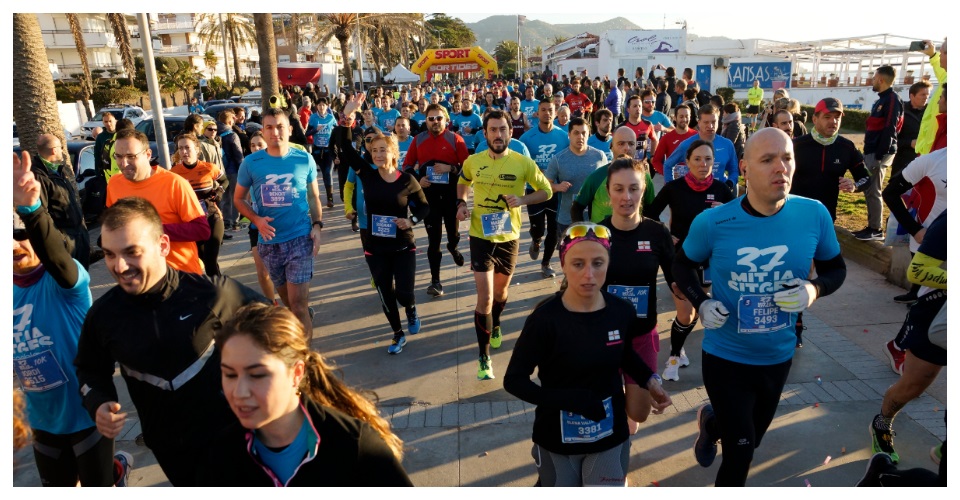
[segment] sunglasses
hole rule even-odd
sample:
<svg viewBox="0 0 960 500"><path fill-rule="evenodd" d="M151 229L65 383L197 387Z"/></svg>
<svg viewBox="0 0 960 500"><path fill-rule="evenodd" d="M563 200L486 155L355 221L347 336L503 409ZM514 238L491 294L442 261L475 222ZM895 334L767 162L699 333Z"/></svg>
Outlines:
<svg viewBox="0 0 960 500"><path fill-rule="evenodd" d="M29 239L29 236L26 229L13 229L13 239L17 241L25 241Z"/></svg>
<svg viewBox="0 0 960 500"><path fill-rule="evenodd" d="M216 132L217 130L217 128L215 127L209 127L204 130L209 131Z"/></svg>
<svg viewBox="0 0 960 500"><path fill-rule="evenodd" d="M368 144L372 142L373 138L374 138L373 135L369 135L364 137L364 142Z"/></svg>
<svg viewBox="0 0 960 500"><path fill-rule="evenodd" d="M444 120L444 117L442 116L428 116L426 119L431 122Z"/></svg>
<svg viewBox="0 0 960 500"><path fill-rule="evenodd" d="M655 100L644 100L643 103L655 103Z"/></svg>
<svg viewBox="0 0 960 500"><path fill-rule="evenodd" d="M571 240L586 237L591 231L598 238L608 240L611 238L611 234L608 228L605 226L593 223L578 223L570 226L566 231L565 236Z"/></svg>

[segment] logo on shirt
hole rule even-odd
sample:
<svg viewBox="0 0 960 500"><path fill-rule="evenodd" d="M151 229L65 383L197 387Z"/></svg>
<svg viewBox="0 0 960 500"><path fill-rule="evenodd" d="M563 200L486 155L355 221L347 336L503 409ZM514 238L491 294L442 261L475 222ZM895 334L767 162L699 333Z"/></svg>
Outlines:
<svg viewBox="0 0 960 500"><path fill-rule="evenodd" d="M652 251L650 241L639 241L637 242L638 246L637 252L648 252Z"/></svg>
<svg viewBox="0 0 960 500"><path fill-rule="evenodd" d="M608 331L608 340L612 342L621 340L621 338L619 330Z"/></svg>
<svg viewBox="0 0 960 500"><path fill-rule="evenodd" d="M43 333L36 326L32 326L32 322L33 304L26 304L23 306L13 310L13 316L15 320L13 327L13 349L15 353L23 353L28 352L45 347L54 345L53 340L50 336Z"/></svg>
<svg viewBox="0 0 960 500"><path fill-rule="evenodd" d="M707 194L707 198L706 196L707 201L714 201L715 199L715 195L713 194Z"/></svg>
<svg viewBox="0 0 960 500"><path fill-rule="evenodd" d="M783 269L788 265L783 259L790 249L785 245L777 245L765 248L744 247L737 250L737 269L731 272L728 287L734 291L750 293L773 293L781 289L781 285L795 277L791 269Z"/></svg>
<svg viewBox="0 0 960 500"><path fill-rule="evenodd" d="M835 165L839 165L841 163L839 159L835 159L834 162Z"/></svg>

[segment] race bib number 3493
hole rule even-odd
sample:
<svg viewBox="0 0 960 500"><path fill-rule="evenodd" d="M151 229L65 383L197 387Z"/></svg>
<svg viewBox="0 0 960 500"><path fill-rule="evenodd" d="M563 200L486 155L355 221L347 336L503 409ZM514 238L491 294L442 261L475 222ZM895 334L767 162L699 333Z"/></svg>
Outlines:
<svg viewBox="0 0 960 500"><path fill-rule="evenodd" d="M743 334L766 333L780 330L789 326L790 314L783 311L773 302L773 295L758 295L746 294L741 296L738 305L738 331Z"/></svg>

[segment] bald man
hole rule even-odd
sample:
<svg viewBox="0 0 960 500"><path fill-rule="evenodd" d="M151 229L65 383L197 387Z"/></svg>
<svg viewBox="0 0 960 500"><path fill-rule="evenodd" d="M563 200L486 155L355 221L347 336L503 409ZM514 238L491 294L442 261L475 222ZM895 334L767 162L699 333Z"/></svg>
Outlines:
<svg viewBox="0 0 960 500"><path fill-rule="evenodd" d="M59 138L52 134L41 134L37 142L37 154L33 159L31 170L41 185L41 203L47 210L53 220L55 226L62 234L67 249L71 254L86 270L90 266L90 249L89 236L84 220L74 170L66 165L65 158L66 149Z"/></svg>
<svg viewBox="0 0 960 500"><path fill-rule="evenodd" d="M609 162L590 174L585 180L572 204L570 214L573 222L585 221L584 210L587 209L587 218L592 222L598 223L613 213L607 188L607 182ZM614 133L610 144L613 157L615 159L625 156L634 158L637 146L637 135L628 127L619 127ZM648 168L645 174L645 187L642 201L643 207L651 204L655 197L654 187Z"/></svg>
<svg viewBox="0 0 960 500"><path fill-rule="evenodd" d="M795 165L792 140L780 129L768 128L756 132L747 142L741 166L747 183L747 195L732 202L705 211L696 217L672 267L676 283L700 315L705 330L702 362L703 380L710 402L698 410L699 435L693 448L699 464L708 468L716 457L718 440L725 444L722 462L716 477L716 486L744 486L755 451L774 417L796 348L794 331L797 314L809 307L816 299L836 291L844 281L846 270L829 212L819 201L789 195ZM708 261L714 286L712 298L702 289L695 269ZM818 277L810 280L812 260Z"/></svg>

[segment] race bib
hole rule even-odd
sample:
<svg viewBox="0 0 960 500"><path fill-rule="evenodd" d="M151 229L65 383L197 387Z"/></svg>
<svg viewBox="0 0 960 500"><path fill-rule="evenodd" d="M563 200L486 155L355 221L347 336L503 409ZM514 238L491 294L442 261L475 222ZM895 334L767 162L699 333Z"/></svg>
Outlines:
<svg viewBox="0 0 960 500"><path fill-rule="evenodd" d="M686 164L681 162L673 167L673 178L678 179L683 177L689 172L689 168Z"/></svg>
<svg viewBox="0 0 960 500"><path fill-rule="evenodd" d="M67 382L67 377L56 358L49 349L26 357L13 360L14 370L24 391L31 392L38 392L47 391L59 387Z"/></svg>
<svg viewBox="0 0 960 500"><path fill-rule="evenodd" d="M397 227L394 221L395 217L390 216L372 215L371 224L372 222L371 232L372 236L395 238L397 234Z"/></svg>
<svg viewBox="0 0 960 500"><path fill-rule="evenodd" d="M624 299L630 302L634 305L636 312L638 318L647 318L648 312L649 290L649 286L636 286L608 285L607 291L616 296Z"/></svg>
<svg viewBox="0 0 960 500"><path fill-rule="evenodd" d="M573 412L561 411L561 437L563 443L588 443L597 441L613 434L613 426L614 422L612 404L612 398L608 397L603 402L604 411L606 415L604 419L598 422L589 419Z"/></svg>
<svg viewBox="0 0 960 500"><path fill-rule="evenodd" d="M490 237L503 234L508 234L512 232L512 228L510 216L510 212L497 212L481 215L481 223L484 237Z"/></svg>
<svg viewBox="0 0 960 500"><path fill-rule="evenodd" d="M426 169L426 174L429 181L434 184L449 184L449 172L444 173L440 174L434 173L434 170L432 166L428 166Z"/></svg>
<svg viewBox="0 0 960 500"><path fill-rule="evenodd" d="M264 207L287 207L293 205L293 186L290 184L264 184L260 186L261 192L261 205Z"/></svg>
<svg viewBox="0 0 960 500"><path fill-rule="evenodd" d="M789 326L790 318L789 313L784 312L774 303L773 295L742 295L738 303L738 332L744 334L767 333L783 329Z"/></svg>

